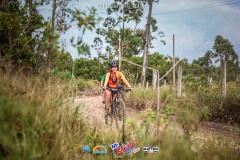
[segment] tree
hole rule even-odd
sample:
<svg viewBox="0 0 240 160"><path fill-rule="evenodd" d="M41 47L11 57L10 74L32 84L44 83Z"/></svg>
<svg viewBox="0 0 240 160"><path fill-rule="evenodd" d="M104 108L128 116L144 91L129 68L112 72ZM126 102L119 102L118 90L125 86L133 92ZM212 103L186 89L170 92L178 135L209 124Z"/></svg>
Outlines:
<svg viewBox="0 0 240 160"><path fill-rule="evenodd" d="M214 70L212 61L211 56L212 52L211 54L211 51L207 51L204 56L197 59L198 60L193 60L193 61L192 65L195 70L194 66L200 65L199 66L201 67L201 71L198 72L201 72L197 75L200 76L200 74L204 74L210 76Z"/></svg>
<svg viewBox="0 0 240 160"><path fill-rule="evenodd" d="M217 62L221 61L221 81L222 93L225 97L226 91L226 63L229 62L234 66L238 67L238 56L235 51L233 47L233 46L229 40L220 35L217 35L215 39L215 42L213 48L214 52L211 52L212 59L213 58L215 58L215 62Z"/></svg>
<svg viewBox="0 0 240 160"><path fill-rule="evenodd" d="M48 5L51 4L52 6L52 13L51 17L49 17L51 24L49 30L49 43L47 55L47 68L50 69L51 67L51 59L52 55L55 53L57 46L56 48L57 39L54 38L56 34L59 34L66 31L70 27L66 20L67 20L66 17L69 17L67 7L69 0L52 0L54 1L48 0L42 0L42 5L44 4Z"/></svg>
<svg viewBox="0 0 240 160"><path fill-rule="evenodd" d="M72 57L70 53L64 51L64 49L60 49L62 50L57 50L56 55L55 53L56 57L54 58L55 60L53 64L53 68L54 67L61 71L67 71L65 70L71 71L72 67L72 61L73 61Z"/></svg>
<svg viewBox="0 0 240 160"><path fill-rule="evenodd" d="M78 9L73 10L69 9L69 10L71 14L71 22L77 22L78 28L79 26L80 35L78 36L76 42L74 37L71 38L71 44L78 49L78 54L87 56L86 55L90 56L90 46L87 44L83 42L83 37L85 33L86 30L93 31L93 30L96 26L97 23L101 21L102 18L98 16L98 15L95 8L93 7L88 10L89 14L86 13L86 12L78 10Z"/></svg>
<svg viewBox="0 0 240 160"><path fill-rule="evenodd" d="M140 54L143 50L143 47L142 42L144 38L144 36L145 30L141 28L137 28L138 25L141 21L144 11L144 9L147 4L147 0L133 1L121 0L123 1L115 0L108 8L107 10L108 16L105 20L103 24L103 28L101 28L97 29L97 33L102 36L105 37L106 42L113 46L113 50L114 49L116 54L118 54L118 51L120 47L121 49L124 57L131 57L131 56ZM125 28L125 22L130 23L130 22L135 24L131 26L133 27ZM153 28L155 29L157 28L156 24L156 20L152 20L154 26L155 25ZM121 43L119 48L119 37ZM131 49L129 49L130 47L131 45Z"/></svg>
<svg viewBox="0 0 240 160"><path fill-rule="evenodd" d="M152 9L153 0L149 0L149 10L148 14L147 23L145 35L144 41L145 41L144 45L143 60L142 68L141 81L141 85L144 86L146 79L146 70L147 64L148 54L148 50L150 38L150 27L151 23Z"/></svg>
<svg viewBox="0 0 240 160"><path fill-rule="evenodd" d="M220 61L221 62L221 66L222 68L222 63L223 61L227 61L228 73L231 78L233 73L234 75L234 73L236 74L239 69L239 65L238 56L234 49L234 47L229 40L220 35L217 35L215 39L215 42L213 48L214 51L208 51L211 57L211 58L215 59L215 63Z"/></svg>
<svg viewBox="0 0 240 160"><path fill-rule="evenodd" d="M99 67L100 69L100 61L101 55L101 51L103 47L103 43L101 39L99 38L101 37L95 37L94 40L93 45L91 47L95 49L98 54Z"/></svg>
<svg viewBox="0 0 240 160"><path fill-rule="evenodd" d="M104 72L104 68L100 69L99 69L97 64L98 60L97 58L92 59L82 58L78 58L80 59L75 59L74 61L76 68L75 73L74 71L75 76L80 76L85 79L91 79L100 80L101 76Z"/></svg>
<svg viewBox="0 0 240 160"><path fill-rule="evenodd" d="M24 3L18 0L14 0L8 1L5 0L0 2L0 23L1 21L0 30L0 55L6 60L11 61L11 63L19 67L23 67L26 69L30 70L36 67L37 58L36 55L37 50L36 49L37 44L36 43L39 35L37 30L43 26L43 18L38 12L36 8L40 4L36 1L28 0Z"/></svg>

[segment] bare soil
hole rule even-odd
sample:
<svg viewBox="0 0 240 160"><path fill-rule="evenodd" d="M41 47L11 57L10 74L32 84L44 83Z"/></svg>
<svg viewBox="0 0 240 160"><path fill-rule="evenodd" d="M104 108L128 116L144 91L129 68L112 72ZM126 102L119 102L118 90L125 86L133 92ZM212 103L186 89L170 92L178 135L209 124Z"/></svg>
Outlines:
<svg viewBox="0 0 240 160"><path fill-rule="evenodd" d="M220 137L226 140L230 140L234 147L240 149L239 140L240 142L240 130L239 126L235 126L210 122L202 122L200 126L194 135L194 138L201 139L206 139L206 137L213 137L217 138ZM75 103L77 106L81 106L83 115L89 120L90 126L91 127L93 127L97 125L105 126L104 117L104 105L102 102L102 96L96 95L98 96L88 96L78 97L75 99ZM167 128L168 129L175 130L179 132L179 133L183 133L183 131L181 127L176 121L176 117L171 117L171 121ZM140 112L129 108L127 108L127 119L131 118L135 118L139 121L136 123L140 124L142 120L138 118ZM166 128L164 127L160 127L160 130L164 130Z"/></svg>

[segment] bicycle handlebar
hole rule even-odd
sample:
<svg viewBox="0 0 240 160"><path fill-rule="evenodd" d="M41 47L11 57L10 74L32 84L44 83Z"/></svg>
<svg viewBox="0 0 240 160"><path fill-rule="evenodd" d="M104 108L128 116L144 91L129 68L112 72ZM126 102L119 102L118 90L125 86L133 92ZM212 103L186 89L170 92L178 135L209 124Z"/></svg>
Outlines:
<svg viewBox="0 0 240 160"><path fill-rule="evenodd" d="M126 88L128 89L120 88L122 89L115 88L117 89L107 88L109 87L105 88L110 91L121 91L128 92L132 90L133 89Z"/></svg>

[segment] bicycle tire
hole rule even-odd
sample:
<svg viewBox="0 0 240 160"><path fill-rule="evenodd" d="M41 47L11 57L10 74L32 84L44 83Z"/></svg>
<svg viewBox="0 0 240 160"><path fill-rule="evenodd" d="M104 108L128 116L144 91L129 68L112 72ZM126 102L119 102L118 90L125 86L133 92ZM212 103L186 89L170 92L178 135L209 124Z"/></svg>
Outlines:
<svg viewBox="0 0 240 160"><path fill-rule="evenodd" d="M116 128L118 129L118 119L117 121L118 117L118 107L116 99L114 99L113 106L113 114L112 119L116 120L115 121Z"/></svg>
<svg viewBox="0 0 240 160"><path fill-rule="evenodd" d="M120 98L118 101L121 103L121 111L120 111L122 115L122 123L125 123L126 119L126 107L124 102L123 99Z"/></svg>
<svg viewBox="0 0 240 160"><path fill-rule="evenodd" d="M117 129L119 129L121 131L122 128L122 131L125 130L125 124L126 118L125 105L124 101L122 99L118 99L118 101L116 103L116 107L118 110L119 111L114 113L114 117ZM121 114L122 118L120 121L120 124L119 121L119 117L120 115L118 114ZM118 104L119 102L120 106Z"/></svg>

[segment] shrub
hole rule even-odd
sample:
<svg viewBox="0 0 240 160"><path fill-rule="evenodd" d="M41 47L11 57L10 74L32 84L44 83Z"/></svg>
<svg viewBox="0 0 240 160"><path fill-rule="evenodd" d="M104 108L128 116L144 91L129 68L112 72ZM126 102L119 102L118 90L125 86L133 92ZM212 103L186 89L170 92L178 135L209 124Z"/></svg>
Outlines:
<svg viewBox="0 0 240 160"><path fill-rule="evenodd" d="M71 97L69 100L71 88L63 81L61 79L55 78L35 77L27 78L21 75L0 75L0 81L1 79L0 88L0 159L72 159L76 158L81 159L81 155L73 154L80 150L81 150L81 143L88 132L87 126L77 108L75 109L73 106Z"/></svg>
<svg viewBox="0 0 240 160"><path fill-rule="evenodd" d="M211 121L229 123L233 123L240 124L240 88L238 87L234 88L228 88L227 92L226 97L224 97L220 94L219 90L212 90L208 92L202 93L198 93L197 96L197 100L196 104L203 105L208 107L210 112L210 116L209 120Z"/></svg>
<svg viewBox="0 0 240 160"><path fill-rule="evenodd" d="M152 108L156 110L157 106L157 90L152 90L151 88L145 89L147 88L141 89L143 88L134 88L134 91L127 94L124 94L124 99L128 107L133 108L137 110L144 110L148 108ZM163 87L162 89L161 87L160 96L161 102L159 103L163 104L163 103L166 99L171 91L170 88L171 87Z"/></svg>

